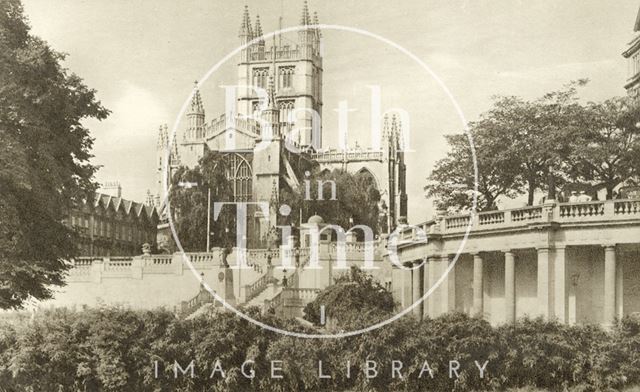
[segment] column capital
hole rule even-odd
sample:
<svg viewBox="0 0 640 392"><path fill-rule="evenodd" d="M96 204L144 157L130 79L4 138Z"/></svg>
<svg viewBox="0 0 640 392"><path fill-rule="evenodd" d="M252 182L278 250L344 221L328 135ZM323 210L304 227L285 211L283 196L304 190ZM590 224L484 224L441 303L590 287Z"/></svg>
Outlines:
<svg viewBox="0 0 640 392"><path fill-rule="evenodd" d="M413 261L411 264L413 268L418 268L426 264L428 260L427 258L422 258L424 259L418 259Z"/></svg>
<svg viewBox="0 0 640 392"><path fill-rule="evenodd" d="M536 247L537 254L538 253L548 253L550 250L550 248L548 247Z"/></svg>
<svg viewBox="0 0 640 392"><path fill-rule="evenodd" d="M515 250L510 248L504 248L499 251L505 254L510 253L510 254L514 254Z"/></svg>
<svg viewBox="0 0 640 392"><path fill-rule="evenodd" d="M606 250L615 250L617 244L616 243L608 242L609 243L604 243L600 245Z"/></svg>

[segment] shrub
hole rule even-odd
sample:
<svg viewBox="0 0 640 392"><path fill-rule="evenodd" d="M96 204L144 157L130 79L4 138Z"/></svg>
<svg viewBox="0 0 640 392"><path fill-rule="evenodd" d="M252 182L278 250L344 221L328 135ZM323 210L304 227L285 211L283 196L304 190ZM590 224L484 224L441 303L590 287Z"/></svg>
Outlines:
<svg viewBox="0 0 640 392"><path fill-rule="evenodd" d="M269 332L230 313L218 313L189 320L181 320L165 310L138 311L116 308L103 308L73 311L61 309L39 313L33 320L0 324L0 391L123 391L281 391L366 390L376 391L399 390L405 391L438 390L470 391L491 390L533 390L604 391L629 389L640 384L637 368L640 358L640 320L630 317L620 320L612 331L606 331L595 325L568 326L536 319L522 319L511 325L493 327L487 322L457 312L420 322L409 316L368 333L344 339L300 339ZM249 313L267 324L290 329L295 321L278 319L272 315L260 315L257 309L249 308ZM195 363L195 377L174 376L174 360L186 369L192 359ZM284 379L271 379L270 360L282 360ZM241 375L241 365L246 360L253 360L256 378L249 379ZM364 371L367 359L377 362L378 377L367 378ZM218 358L227 377L209 378ZM390 369L393 360L402 362L401 377L394 377ZM458 377L449 377L449 360L459 361ZM323 361L323 374L331 374L332 379L319 379L317 361ZM426 360L431 371L419 378ZM487 361L482 378L475 361L481 366ZM154 361L159 361L158 378L154 374Z"/></svg>

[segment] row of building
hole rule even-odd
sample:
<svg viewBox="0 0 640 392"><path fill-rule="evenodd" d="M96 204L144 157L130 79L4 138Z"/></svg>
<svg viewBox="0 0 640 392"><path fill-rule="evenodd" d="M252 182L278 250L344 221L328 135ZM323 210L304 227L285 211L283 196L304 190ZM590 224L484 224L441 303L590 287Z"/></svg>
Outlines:
<svg viewBox="0 0 640 392"><path fill-rule="evenodd" d="M66 223L76 230L79 236L78 245L79 256L92 257L115 256L130 256L140 254L142 245L147 243L154 249L156 241L157 226L159 221L156 208L149 199L146 204L121 198L121 187L117 184L107 183L104 188L105 192L114 191L114 194L96 192L92 199L86 201L72 210L67 219Z"/></svg>

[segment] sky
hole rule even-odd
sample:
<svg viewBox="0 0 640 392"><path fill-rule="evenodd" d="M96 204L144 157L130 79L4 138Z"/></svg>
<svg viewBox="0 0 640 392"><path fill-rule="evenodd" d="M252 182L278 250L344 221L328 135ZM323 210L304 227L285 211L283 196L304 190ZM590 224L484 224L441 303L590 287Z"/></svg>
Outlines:
<svg viewBox="0 0 640 392"><path fill-rule="evenodd" d="M423 185L435 162L447 153L443 135L463 131L465 121L473 121L491 106L493 95L516 95L532 100L575 79L588 78L591 82L580 91L582 100L601 100L624 94L627 66L621 53L633 36L633 26L639 6L637 0L432 0L396 1L310 0L309 9L318 12L320 23L352 27L372 32L403 47L427 65L431 73L394 47L369 37L348 32L333 30L323 32L323 145L326 149L337 145L337 102L346 100L350 108L348 145L370 146L370 85L381 86L383 110L400 107L410 114L411 151L406 154L410 222L421 222L431 217L431 202L424 198ZM22 0L34 34L46 40L54 49L69 54L64 65L97 91L97 97L112 113L106 121L86 121L95 139L93 163L102 166L97 175L98 182L120 181L124 197L144 202L147 189L156 192L156 144L159 125L167 123L171 129L196 80L201 80L210 68L239 45L238 34L244 2L213 0L109 0ZM300 19L302 0L247 0L252 20L259 13L264 33L276 30L281 15L284 27L296 26ZM223 110L223 84L234 84L236 60L230 61L203 83L202 94L208 122ZM455 104L464 114L459 116Z"/></svg>

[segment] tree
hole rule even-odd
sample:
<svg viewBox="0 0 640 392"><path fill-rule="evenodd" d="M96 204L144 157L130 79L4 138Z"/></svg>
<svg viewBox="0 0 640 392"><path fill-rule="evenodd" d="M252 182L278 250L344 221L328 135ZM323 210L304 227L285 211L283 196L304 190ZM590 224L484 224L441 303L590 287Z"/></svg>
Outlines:
<svg viewBox="0 0 640 392"><path fill-rule="evenodd" d="M567 179L566 160L579 146L576 136L585 124L584 108L577 102L577 87L584 85L586 81L580 80L569 84L562 89L547 94L531 102L515 96L496 97L492 107L480 116L480 120L469 125L470 135L473 140L478 168L478 210L496 209L495 202L500 196L512 197L526 193L528 205L533 205L535 191L549 188L549 183L553 184L551 188L555 191L556 182L561 183ZM445 210L458 210L470 208L472 204L474 185L472 151L466 135L446 136L451 149L446 157L438 161L434 170L428 178L427 197L438 197L438 207Z"/></svg>
<svg viewBox="0 0 640 392"><path fill-rule="evenodd" d="M95 91L85 86L80 78L62 67L63 54L54 51L43 41L31 34L19 0L2 0L0 4L0 143L2 150L0 157L0 261L0 308L20 308L28 298L45 299L52 296L51 285L62 285L67 266L63 260L73 257L77 251L74 231L63 222L72 208L91 197L95 188L92 178L97 168L90 164L92 139L87 128L80 123L87 118L105 119L109 112L95 99Z"/></svg>
<svg viewBox="0 0 640 392"><path fill-rule="evenodd" d="M331 319L334 325L341 328L346 327L351 330L366 327L390 317L395 307L395 303L391 293L370 275L352 266L350 273L339 276L334 280L334 284L327 287L311 302L304 309L305 319L316 324L320 323L320 305L325 306L326 316Z"/></svg>
<svg viewBox="0 0 640 392"><path fill-rule="evenodd" d="M576 135L579 147L574 150L568 159L569 172L572 178L581 181L604 185L607 191L607 199L611 199L613 195L613 189L622 182L639 174L640 160L640 129L638 125L640 118L640 106L630 98L613 98L600 103L590 103L584 108L585 118L584 125Z"/></svg>
<svg viewBox="0 0 640 392"><path fill-rule="evenodd" d="M226 162L222 153L208 150L194 169L180 167L173 176L171 182L171 188L169 193L171 210L174 225L181 244L185 251L205 251L207 239L207 224L208 192L211 191L211 246L229 247L235 244L235 211L231 206L227 206L222 209L218 218L214 220L213 212L214 202L226 202L233 201L233 191L231 182L226 178ZM193 183L197 185L193 187L180 186L180 183Z"/></svg>
<svg viewBox="0 0 640 392"><path fill-rule="evenodd" d="M533 101L528 101L518 97L497 97L492 108L482 116L484 132L487 138L502 147L501 152L505 160L513 163L520 174L521 180L527 186L524 190L527 195L527 205L533 205L535 192L540 189L546 189L550 179L560 181L565 180L560 169L566 157L570 155L576 145L574 136L583 124L582 108L577 101L577 87L585 85L588 80L579 80L570 83L560 90L549 93Z"/></svg>
<svg viewBox="0 0 640 392"><path fill-rule="evenodd" d="M347 229L357 225L365 225L371 228L375 236L380 230L378 204L380 200L380 194L372 177L361 172L353 174L343 170L335 169L332 172L315 170L310 176L304 178L309 184L309 200L306 200L305 182L303 182L297 191L287 191L281 195L280 202L287 204L296 212L302 210L303 219L315 215L320 215L326 223L337 225ZM323 200L318 199L318 181L323 181ZM331 180L335 183L335 200L332 200ZM362 240L363 232L359 231L355 234Z"/></svg>
<svg viewBox="0 0 640 392"><path fill-rule="evenodd" d="M451 148L446 157L437 162L435 168L428 178L428 183L425 187L426 196L436 198L436 207L442 211L455 212L473 207L473 194L476 181L473 162L472 146L466 134L446 135L447 142ZM470 132L473 142L478 172L477 187L477 210L482 211L496 209L496 201L501 196L514 197L522 184L515 165L505 156L500 153L501 144L485 136L482 122L470 124Z"/></svg>

